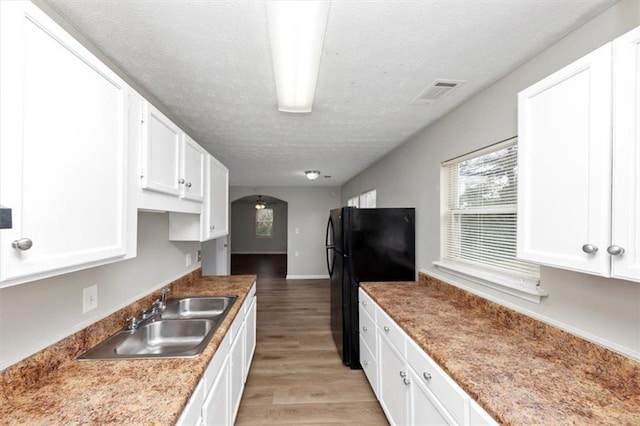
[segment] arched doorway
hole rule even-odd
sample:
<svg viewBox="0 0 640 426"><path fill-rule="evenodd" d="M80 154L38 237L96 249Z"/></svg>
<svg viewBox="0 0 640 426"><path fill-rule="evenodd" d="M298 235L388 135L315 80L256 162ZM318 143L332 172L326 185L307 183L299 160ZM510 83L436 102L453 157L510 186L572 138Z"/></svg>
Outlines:
<svg viewBox="0 0 640 426"><path fill-rule="evenodd" d="M288 205L286 201L266 195L250 195L231 202L230 217L231 228L230 237L231 259L231 275L248 274L255 274L262 278L273 277L285 278L287 273L287 245Z"/></svg>

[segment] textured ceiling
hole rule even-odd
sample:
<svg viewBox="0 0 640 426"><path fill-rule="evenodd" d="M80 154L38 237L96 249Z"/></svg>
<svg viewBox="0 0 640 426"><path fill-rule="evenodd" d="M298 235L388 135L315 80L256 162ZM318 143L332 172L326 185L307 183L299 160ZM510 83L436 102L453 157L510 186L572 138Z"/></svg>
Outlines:
<svg viewBox="0 0 640 426"><path fill-rule="evenodd" d="M339 186L444 114L611 5L613 1L534 0L436 1L332 1L313 111L309 116L278 113L277 108L264 1L154 1L150 0L104 1L52 0L48 2L135 81L151 93L188 128L184 130L230 168L230 184L252 186ZM468 81L441 101L431 105L412 105L413 100L436 78ZM333 177L309 182L302 172L313 168Z"/></svg>

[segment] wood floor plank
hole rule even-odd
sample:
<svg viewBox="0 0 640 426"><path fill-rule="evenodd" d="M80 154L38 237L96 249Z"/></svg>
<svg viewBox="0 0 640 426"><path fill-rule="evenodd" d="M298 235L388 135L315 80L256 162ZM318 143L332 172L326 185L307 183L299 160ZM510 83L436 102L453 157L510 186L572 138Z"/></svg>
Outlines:
<svg viewBox="0 0 640 426"><path fill-rule="evenodd" d="M330 329L329 280L289 280L259 277L257 288L258 301L256 350L237 418L236 425L306 424L323 425L347 424L352 425L387 425L386 418L362 370L351 370L342 364L331 335Z"/></svg>

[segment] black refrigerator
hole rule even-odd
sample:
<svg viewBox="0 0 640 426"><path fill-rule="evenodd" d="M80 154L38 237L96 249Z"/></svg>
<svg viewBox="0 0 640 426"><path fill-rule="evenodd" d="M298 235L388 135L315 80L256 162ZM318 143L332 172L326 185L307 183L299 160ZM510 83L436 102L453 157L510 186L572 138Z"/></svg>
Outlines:
<svg viewBox="0 0 640 426"><path fill-rule="evenodd" d="M326 250L331 292L331 321L332 335L344 364L354 369L360 369L359 340L358 291L360 282L383 281L415 281L415 208L388 208L362 209L351 207L344 207L330 211L326 234Z"/></svg>

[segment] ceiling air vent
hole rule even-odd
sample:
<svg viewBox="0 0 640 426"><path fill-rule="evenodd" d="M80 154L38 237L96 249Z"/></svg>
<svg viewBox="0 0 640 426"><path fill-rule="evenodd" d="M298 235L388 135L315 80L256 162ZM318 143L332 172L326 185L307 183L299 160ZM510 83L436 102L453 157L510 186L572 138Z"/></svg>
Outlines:
<svg viewBox="0 0 640 426"><path fill-rule="evenodd" d="M439 79L435 81L416 98L412 103L420 105L433 103L443 98L457 87L465 83L465 81L455 80L441 80Z"/></svg>

